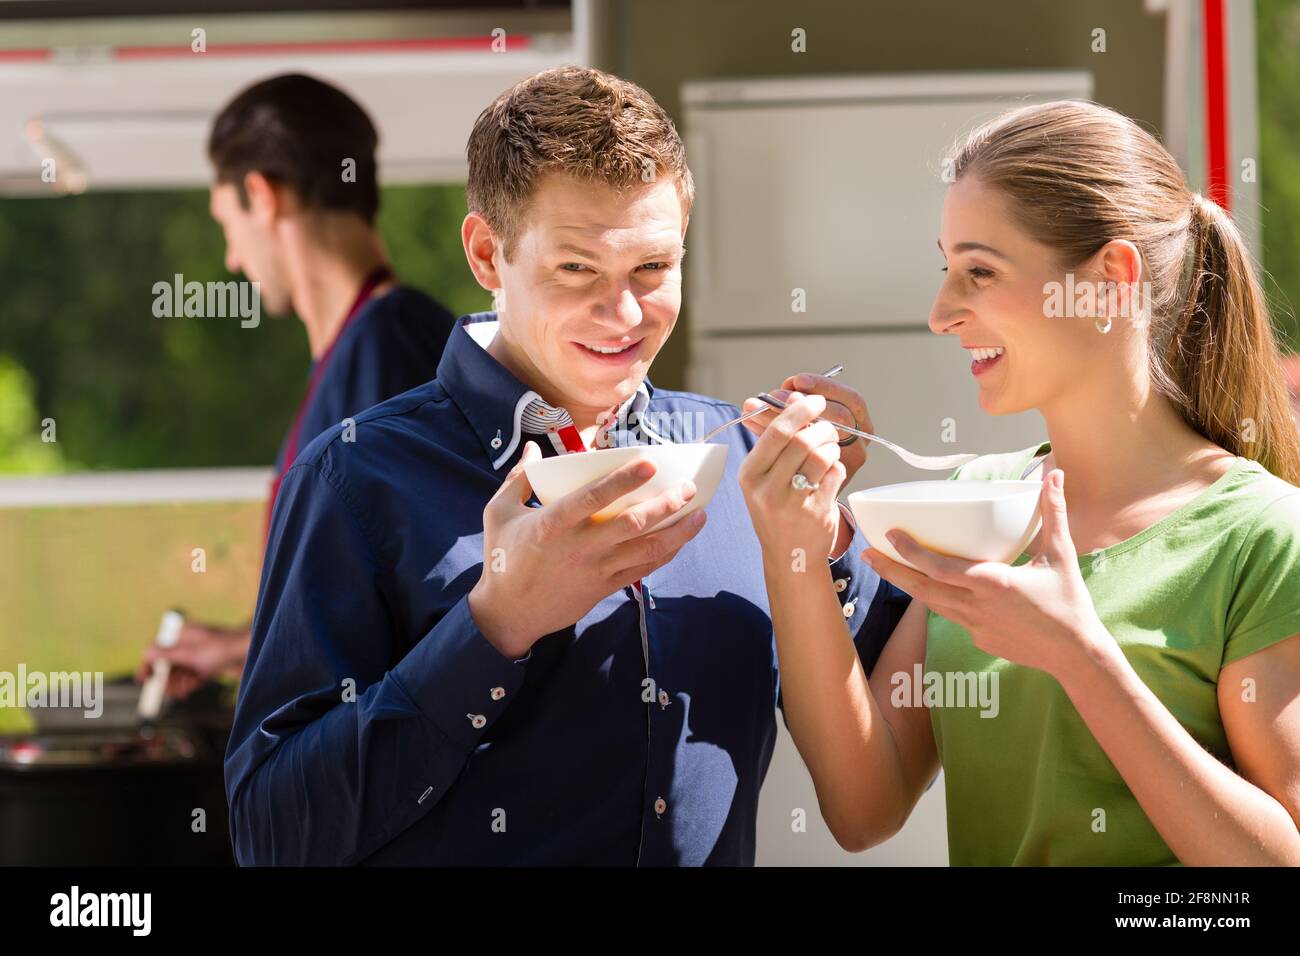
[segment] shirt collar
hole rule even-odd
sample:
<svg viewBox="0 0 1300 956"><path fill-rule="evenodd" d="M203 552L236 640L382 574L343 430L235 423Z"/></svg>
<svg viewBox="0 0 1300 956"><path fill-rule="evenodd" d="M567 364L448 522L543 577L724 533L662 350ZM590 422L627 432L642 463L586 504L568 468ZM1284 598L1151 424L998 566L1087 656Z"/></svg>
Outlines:
<svg viewBox="0 0 1300 956"><path fill-rule="evenodd" d="M486 350L499 325L495 312L481 312L464 316L452 331L437 370L437 378L475 431L494 470L499 470L515 453L522 441L521 421L526 408L543 412L551 408L536 392L522 383ZM636 391L619 409L606 446L635 443L638 431L649 440L665 441L642 420L655 388L646 377Z"/></svg>
<svg viewBox="0 0 1300 956"><path fill-rule="evenodd" d="M647 410L654 389L647 379L643 379L638 388L615 412L609 425L604 431L603 438L598 431L598 441L603 442L598 447L619 447L630 444L644 444L650 441L661 443L668 442L655 432L651 426Z"/></svg>

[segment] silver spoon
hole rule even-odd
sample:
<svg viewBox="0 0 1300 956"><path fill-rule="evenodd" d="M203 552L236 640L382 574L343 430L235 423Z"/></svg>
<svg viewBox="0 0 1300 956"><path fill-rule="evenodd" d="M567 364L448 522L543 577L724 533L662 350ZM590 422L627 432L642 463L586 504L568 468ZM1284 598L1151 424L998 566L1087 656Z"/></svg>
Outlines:
<svg viewBox="0 0 1300 956"><path fill-rule="evenodd" d="M971 461L979 456L968 453L941 456L926 456L913 453L892 442L874 435L837 422L831 422L837 429L883 445L892 451L908 464L919 469L928 470L951 470ZM785 409L787 404L764 392L757 396L760 400L777 409ZM825 421L823 418L814 421Z"/></svg>
<svg viewBox="0 0 1300 956"><path fill-rule="evenodd" d="M700 438L697 443L705 443L718 434L731 427L744 422L768 411L768 408L759 408L728 421L707 433L704 437ZM844 370L843 364L838 364L822 373L823 377L834 377Z"/></svg>

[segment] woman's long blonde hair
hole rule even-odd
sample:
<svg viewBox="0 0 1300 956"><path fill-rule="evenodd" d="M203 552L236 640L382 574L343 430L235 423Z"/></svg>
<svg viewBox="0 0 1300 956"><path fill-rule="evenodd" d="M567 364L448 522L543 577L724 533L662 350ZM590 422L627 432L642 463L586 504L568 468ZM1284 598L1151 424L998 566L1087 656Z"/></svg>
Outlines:
<svg viewBox="0 0 1300 956"><path fill-rule="evenodd" d="M1164 147L1132 120L1103 106L1083 101L1061 101L1015 109L974 130L956 150L952 160L953 177L976 176L1008 197L1018 222L1038 241L1055 249L1066 267L1080 264L1113 238L1132 241L1141 254L1145 279L1150 283L1149 363L1153 384L1175 405L1192 428L1227 451L1256 461L1291 484L1300 484L1300 435L1293 417L1267 304L1246 246L1228 214L1214 202L1190 190L1177 163Z"/></svg>

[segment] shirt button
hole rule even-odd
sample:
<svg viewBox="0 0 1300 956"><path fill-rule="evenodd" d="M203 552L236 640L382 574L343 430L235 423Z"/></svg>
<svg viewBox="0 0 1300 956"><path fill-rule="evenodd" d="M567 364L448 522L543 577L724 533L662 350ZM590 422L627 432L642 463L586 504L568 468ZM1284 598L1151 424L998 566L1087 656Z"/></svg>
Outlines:
<svg viewBox="0 0 1300 956"><path fill-rule="evenodd" d="M484 727L487 722L485 717L480 714L467 714L467 716L470 720L472 725L475 729L480 729Z"/></svg>
<svg viewBox="0 0 1300 956"><path fill-rule="evenodd" d="M495 701L500 700L506 695L505 689L499 686L491 689L490 693L491 699Z"/></svg>
<svg viewBox="0 0 1300 956"><path fill-rule="evenodd" d="M847 586L847 579L843 578L839 578L834 581L834 585L836 592L843 592Z"/></svg>
<svg viewBox="0 0 1300 956"><path fill-rule="evenodd" d="M666 812L667 806L666 802L661 796L655 800L654 808L657 815L661 816Z"/></svg>
<svg viewBox="0 0 1300 956"><path fill-rule="evenodd" d="M846 618L850 617L854 614L855 604L852 600L843 605L843 613Z"/></svg>

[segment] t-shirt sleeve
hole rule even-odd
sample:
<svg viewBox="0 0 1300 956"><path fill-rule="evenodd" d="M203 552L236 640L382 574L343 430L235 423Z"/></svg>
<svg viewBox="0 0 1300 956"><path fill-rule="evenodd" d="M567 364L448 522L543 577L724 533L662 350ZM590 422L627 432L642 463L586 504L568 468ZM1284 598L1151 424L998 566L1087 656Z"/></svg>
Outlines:
<svg viewBox="0 0 1300 956"><path fill-rule="evenodd" d="M1300 633L1300 493L1290 493L1268 505L1255 520L1238 556L1235 589L1229 605L1223 663L1228 664Z"/></svg>

